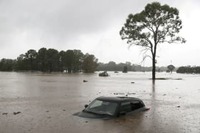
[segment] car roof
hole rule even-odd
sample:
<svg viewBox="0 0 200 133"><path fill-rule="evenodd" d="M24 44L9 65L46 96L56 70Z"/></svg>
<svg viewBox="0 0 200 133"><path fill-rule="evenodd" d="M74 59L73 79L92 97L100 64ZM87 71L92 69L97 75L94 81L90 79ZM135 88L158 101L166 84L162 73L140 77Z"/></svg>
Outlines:
<svg viewBox="0 0 200 133"><path fill-rule="evenodd" d="M134 101L134 100L137 101L143 101L141 99L133 97L108 97L102 96L95 99L105 101L117 102L122 103L120 102Z"/></svg>

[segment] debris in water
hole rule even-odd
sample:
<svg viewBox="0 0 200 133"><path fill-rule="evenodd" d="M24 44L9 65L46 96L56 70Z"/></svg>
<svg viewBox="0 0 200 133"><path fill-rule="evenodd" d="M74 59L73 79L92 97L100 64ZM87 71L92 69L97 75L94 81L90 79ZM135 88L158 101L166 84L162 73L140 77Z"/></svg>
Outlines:
<svg viewBox="0 0 200 133"><path fill-rule="evenodd" d="M134 84L136 82L131 82L131 84Z"/></svg>
<svg viewBox="0 0 200 133"><path fill-rule="evenodd" d="M7 115L9 113L2 113L2 115Z"/></svg>
<svg viewBox="0 0 200 133"><path fill-rule="evenodd" d="M180 108L180 106L177 106L177 108Z"/></svg>
<svg viewBox="0 0 200 133"><path fill-rule="evenodd" d="M14 115L20 114L22 112L17 111L19 112L13 112Z"/></svg>
<svg viewBox="0 0 200 133"><path fill-rule="evenodd" d="M166 94L163 94L163 96L166 96Z"/></svg>
<svg viewBox="0 0 200 133"><path fill-rule="evenodd" d="M135 95L137 93L127 93L127 95Z"/></svg>
<svg viewBox="0 0 200 133"><path fill-rule="evenodd" d="M83 82L89 82L87 80L83 80Z"/></svg>
<svg viewBox="0 0 200 133"><path fill-rule="evenodd" d="M115 95L125 95L125 93L112 93Z"/></svg>
<svg viewBox="0 0 200 133"><path fill-rule="evenodd" d="M137 93L130 93L128 92L125 96L131 95L135 95Z"/></svg>
<svg viewBox="0 0 200 133"><path fill-rule="evenodd" d="M63 111L66 111L64 108Z"/></svg>

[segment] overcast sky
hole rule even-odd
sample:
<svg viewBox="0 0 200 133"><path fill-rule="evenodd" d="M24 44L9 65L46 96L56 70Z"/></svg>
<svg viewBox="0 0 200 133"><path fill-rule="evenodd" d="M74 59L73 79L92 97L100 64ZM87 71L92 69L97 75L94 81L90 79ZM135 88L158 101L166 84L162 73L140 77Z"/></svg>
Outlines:
<svg viewBox="0 0 200 133"><path fill-rule="evenodd" d="M94 54L99 60L101 62L115 61L116 63L128 61L132 63L147 66L151 66L151 60L149 59L141 63L143 55L140 53L141 48L136 46L129 48L125 41L121 40L119 33L120 30L130 13L134 14L142 11L147 3L154 2L151 0L0 0L0 59L5 58L9 58L14 59L28 51L30 49L38 50L43 47L50 48L54 48L58 50L79 49L84 53ZM180 16L183 22L183 27L180 33L180 35L188 41L184 44L160 44L158 51L158 66L164 66L172 63L176 66L189 65L196 65L200 66L200 44L199 40L200 22L200 0L157 0L162 4L167 4L180 10Z"/></svg>

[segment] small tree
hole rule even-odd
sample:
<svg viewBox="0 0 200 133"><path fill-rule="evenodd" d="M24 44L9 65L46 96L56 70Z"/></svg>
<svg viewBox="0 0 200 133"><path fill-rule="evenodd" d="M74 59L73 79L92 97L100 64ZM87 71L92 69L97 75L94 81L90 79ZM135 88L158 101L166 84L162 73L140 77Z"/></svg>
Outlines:
<svg viewBox="0 0 200 133"><path fill-rule="evenodd" d="M172 73L175 68L176 67L172 65L168 65L167 67L170 73L171 72Z"/></svg>
<svg viewBox="0 0 200 133"><path fill-rule="evenodd" d="M149 50L150 51L152 60L152 77L153 81L155 80L156 76L156 60L157 48L158 44L163 43L168 43L179 42L184 43L185 39L181 37L177 36L177 35L182 27L182 22L179 17L179 12L176 8L170 7L167 5L162 5L158 2L154 2L146 5L145 9L141 12L134 15L130 14L124 25L121 30L120 33L122 39L126 39L128 44L133 45L143 46L146 54ZM148 56L147 53L144 58Z"/></svg>

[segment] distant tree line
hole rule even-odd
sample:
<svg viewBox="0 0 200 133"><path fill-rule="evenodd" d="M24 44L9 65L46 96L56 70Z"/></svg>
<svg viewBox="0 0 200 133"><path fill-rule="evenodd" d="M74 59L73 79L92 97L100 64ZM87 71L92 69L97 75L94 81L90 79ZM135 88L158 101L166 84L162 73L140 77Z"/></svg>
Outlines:
<svg viewBox="0 0 200 133"><path fill-rule="evenodd" d="M42 48L37 51L33 49L28 50L25 54L21 54L18 58L13 60L11 59L1 59L0 64L0 71L32 71L53 72L60 72L65 71L69 73L82 71L87 73L91 73L95 71L98 65L98 61L96 57L93 55L88 53L84 54L79 50L75 50L59 51L55 49L49 48L51 49L43 48Z"/></svg>
<svg viewBox="0 0 200 133"><path fill-rule="evenodd" d="M118 64L113 61L111 61L107 63L99 63L98 68L97 66L97 70L102 71L123 71L125 67L126 69L127 67L127 71L152 71L152 67L145 67L140 65L132 64L131 63L131 62L122 63L118 63ZM159 72L166 71L167 69L167 67L157 67L157 71Z"/></svg>
<svg viewBox="0 0 200 133"><path fill-rule="evenodd" d="M179 73L188 73L193 74L191 73L199 74L200 72L200 66L193 66L195 67L187 66L181 66L183 67L179 67L176 72Z"/></svg>

